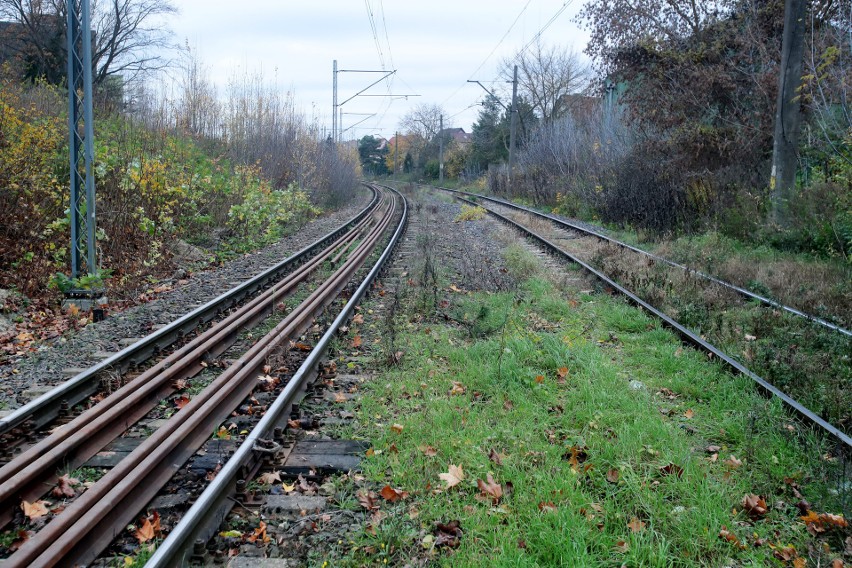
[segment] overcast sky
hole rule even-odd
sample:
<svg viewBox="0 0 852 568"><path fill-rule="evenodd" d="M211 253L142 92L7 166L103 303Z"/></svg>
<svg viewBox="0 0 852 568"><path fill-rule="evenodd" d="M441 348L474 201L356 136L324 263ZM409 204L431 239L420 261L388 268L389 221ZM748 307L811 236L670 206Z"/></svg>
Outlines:
<svg viewBox="0 0 852 568"><path fill-rule="evenodd" d="M220 0L173 0L180 13L169 20L177 41L195 47L221 94L233 73L261 71L268 80L293 93L299 108L331 130L333 59L342 70L398 70L395 76L364 93L375 95L421 95L406 98L358 97L342 106L343 114L344 129L367 117L357 128L346 131L344 138L358 138L370 134L391 137L407 110L420 103L440 104L446 112L445 126L458 126L470 131L485 91L466 80L477 79L490 88L503 88L495 82L501 60L514 54L540 33L544 44L565 46L581 53L589 36L572 21L584 0L430 0L414 2L407 0L245 0L239 2ZM339 73L338 95L341 102L379 78L381 74Z"/></svg>

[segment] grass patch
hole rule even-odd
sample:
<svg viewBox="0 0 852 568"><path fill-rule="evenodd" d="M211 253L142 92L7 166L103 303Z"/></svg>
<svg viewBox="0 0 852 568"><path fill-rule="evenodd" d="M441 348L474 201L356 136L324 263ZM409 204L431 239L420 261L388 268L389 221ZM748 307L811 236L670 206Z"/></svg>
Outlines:
<svg viewBox="0 0 852 568"><path fill-rule="evenodd" d="M749 379L732 376L698 352L685 347L655 321L617 299L595 295L576 296L536 276L512 292L453 294L445 311L462 315L452 320L417 316L415 296L398 311L402 322L394 339L406 355L380 379L364 384L352 436L373 440L373 450L364 462L364 475L379 488L385 484L409 492L408 498L393 504L382 501L381 510L389 515L355 540L333 550L334 565L402 565L425 557L445 566L610 566L749 566L782 565L773 554L778 547L795 546L795 555L825 564L840 556L844 535L829 531L816 540L806 530L795 504L798 491L820 512L842 512L836 485L831 483L837 464L817 437L788 416L778 401L759 397ZM459 520L463 533L456 549L436 548L435 524ZM765 514L752 518L741 505L745 495L762 495L768 506ZM439 474L450 472L450 466L462 466L466 478L448 489ZM489 473L504 493L496 501L476 483L487 483ZM471 333L471 326L458 323L476 320L479 313L486 333ZM514 268L524 272L527 260L518 252ZM720 537L727 530L737 541Z"/></svg>

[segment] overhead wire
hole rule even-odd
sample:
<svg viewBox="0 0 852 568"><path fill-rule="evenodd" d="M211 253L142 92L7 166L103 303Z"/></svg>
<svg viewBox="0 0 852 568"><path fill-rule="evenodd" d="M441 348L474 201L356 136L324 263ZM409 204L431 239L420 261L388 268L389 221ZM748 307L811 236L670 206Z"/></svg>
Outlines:
<svg viewBox="0 0 852 568"><path fill-rule="evenodd" d="M526 11L533 0L527 0L526 4L525 4L508 29L488 55L470 75L472 77L484 66L502 44L514 28L517 23ZM442 106L451 99L466 86L466 82L461 85L449 96L440 104Z"/></svg>

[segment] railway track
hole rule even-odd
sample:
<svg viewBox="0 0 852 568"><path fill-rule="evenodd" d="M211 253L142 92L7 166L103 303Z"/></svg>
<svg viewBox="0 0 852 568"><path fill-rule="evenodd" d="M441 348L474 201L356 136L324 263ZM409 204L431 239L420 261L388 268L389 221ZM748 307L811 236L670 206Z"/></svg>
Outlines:
<svg viewBox="0 0 852 568"><path fill-rule="evenodd" d="M848 456L852 446L852 438L849 434L811 410L785 392L751 370L742 363L694 331L685 326L581 258L517 220L511 218L505 212L501 213L492 206L485 208L489 214L535 241L549 252L580 266L608 287L626 297L632 303L641 307L662 321L669 327L677 331L684 340L717 358L734 371L749 377L765 392L778 398L798 416L817 427L835 441L842 456ZM471 205L480 206L487 202L512 211L520 211L556 224L560 227L592 236L685 271L718 285L722 286L747 298L805 319L832 332L845 337L852 336L849 330L781 304L710 276L646 252L593 231L500 199L443 188L437 188L454 194L459 200Z"/></svg>
<svg viewBox="0 0 852 568"><path fill-rule="evenodd" d="M107 362L72 379L72 385L60 387L0 422L8 440L24 438L23 451L0 469L0 520L5 525L21 520L19 511L51 491L62 498L62 505L43 516L47 522L4 561L4 567L81 565L90 563L122 532L181 468L211 437L211 432L222 432L223 421L233 414L243 414L244 440L207 484L195 483L196 505L189 510L158 551L155 565L178 565L199 534L216 528L209 510L195 514L196 507L222 502L261 465L263 457L277 452L289 411L313 375L331 337L341 327L378 273L404 228L407 212L403 197L386 188L374 187L374 201L348 224L287 261L287 268L270 269L268 279L241 285L235 297L231 292L191 314L115 357L111 365L125 365L162 345L164 335L179 336L190 322L203 322L206 315L221 312L252 288L265 290L94 405L33 443L33 432L68 410L70 395L75 404L90 397ZM172 417L148 423L135 448L84 491L69 486L67 472L81 466L113 440L135 428L175 393L183 393ZM313 347L299 337L310 329L315 336L320 333L315 322L329 305L340 301L341 293L350 299ZM389 243L356 290L352 282L385 239ZM197 392L187 392L188 380L215 369L210 382ZM234 359L221 359L232 345L246 344L246 351ZM290 296L302 301L290 311L282 308L282 301ZM257 341L245 331L257 327L270 329Z"/></svg>

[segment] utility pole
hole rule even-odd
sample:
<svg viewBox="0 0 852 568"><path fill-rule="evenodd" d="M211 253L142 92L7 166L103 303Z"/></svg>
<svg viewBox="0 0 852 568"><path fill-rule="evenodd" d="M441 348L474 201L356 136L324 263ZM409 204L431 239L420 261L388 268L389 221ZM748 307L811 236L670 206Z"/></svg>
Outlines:
<svg viewBox="0 0 852 568"><path fill-rule="evenodd" d="M802 82L805 22L807 6L807 0L786 0L780 71L774 133L773 156L770 183L772 208L771 213L772 220L782 225L786 223L789 204L795 190L798 141L801 124L800 99L798 91Z"/></svg>
<svg viewBox="0 0 852 568"><path fill-rule="evenodd" d="M94 139L92 95L93 91L92 49L90 12L90 0L66 0L67 21L68 87L69 106L70 180L71 244L71 278L76 279L85 274L92 276L98 273L96 258L96 209L93 165L94 155L93 143ZM103 297L103 290L73 290L66 294L68 303L73 303L83 309L92 308L95 300Z"/></svg>
<svg viewBox="0 0 852 568"><path fill-rule="evenodd" d="M444 137L443 130L443 116L441 113L439 123L439 182L443 182L443 172L444 168L443 149L444 144L443 141Z"/></svg>
<svg viewBox="0 0 852 568"><path fill-rule="evenodd" d="M332 132L332 139L336 143L338 142L337 135L338 124L337 121L337 110L338 106L337 102L338 98L338 65L337 60L333 60L333 110L332 115L333 119Z"/></svg>
<svg viewBox="0 0 852 568"><path fill-rule="evenodd" d="M516 64L514 67L513 82L513 91L511 107L510 126L509 168L509 179L510 185L512 184L514 172L514 158L518 110L517 103L517 91L518 81L517 77L518 71L518 67Z"/></svg>
<svg viewBox="0 0 852 568"><path fill-rule="evenodd" d="M398 157L399 151L398 153L399 139L399 132L397 131L394 138L395 142L394 165L394 171L393 176L396 181L396 177L398 165Z"/></svg>

